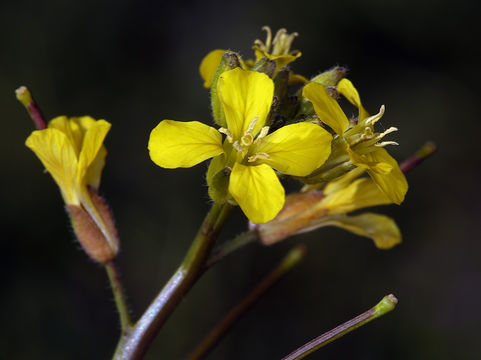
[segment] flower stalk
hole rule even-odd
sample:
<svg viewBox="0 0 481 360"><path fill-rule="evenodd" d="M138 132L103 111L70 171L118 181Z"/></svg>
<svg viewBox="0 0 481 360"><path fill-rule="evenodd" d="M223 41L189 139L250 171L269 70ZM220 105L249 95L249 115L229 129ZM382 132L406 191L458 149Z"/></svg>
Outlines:
<svg viewBox="0 0 481 360"><path fill-rule="evenodd" d="M211 330L199 344L190 354L187 358L189 360L199 360L205 358L211 349L215 346L246 311L247 311L273 286L286 274L291 270L305 257L306 249L305 245L298 245L291 250L276 267L255 286L250 293L246 296L219 321Z"/></svg>
<svg viewBox="0 0 481 360"><path fill-rule="evenodd" d="M299 360L305 358L305 357L331 342L336 340L350 332L387 313L393 310L398 302L397 298L391 294L384 297L379 303L369 310L346 322L329 331L305 344L281 360Z"/></svg>
<svg viewBox="0 0 481 360"><path fill-rule="evenodd" d="M116 265L113 260L104 265L108 276L120 320L122 333L126 332L131 325L131 319L126 297L119 273Z"/></svg>
<svg viewBox="0 0 481 360"><path fill-rule="evenodd" d="M155 336L181 300L194 284L203 268L207 257L219 232L231 211L232 205L214 203L203 222L196 236L183 261L176 271L136 324L131 327L124 333L119 342L114 357L115 360L135 360L142 359L148 348Z"/></svg>

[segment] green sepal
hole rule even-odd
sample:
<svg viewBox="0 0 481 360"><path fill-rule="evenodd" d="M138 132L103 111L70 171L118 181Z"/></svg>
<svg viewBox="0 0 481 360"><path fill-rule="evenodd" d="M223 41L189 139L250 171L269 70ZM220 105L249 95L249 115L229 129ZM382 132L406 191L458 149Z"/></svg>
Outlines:
<svg viewBox="0 0 481 360"><path fill-rule="evenodd" d="M257 63L255 63L251 70L259 72L264 73L270 77L271 78L272 78L275 72L276 68L276 62L266 57L260 59Z"/></svg>
<svg viewBox="0 0 481 360"><path fill-rule="evenodd" d="M212 178L208 190L209 195L213 201L217 203L222 204L228 200L229 193L228 189L229 185L229 181L231 170L229 167L227 167L217 172Z"/></svg>
<svg viewBox="0 0 481 360"><path fill-rule="evenodd" d="M239 58L237 54L228 50L223 56L219 64L211 86L211 106L213 118L216 124L222 127L227 127L223 106L219 98L218 93L217 86L218 80L222 73L236 68L241 66Z"/></svg>
<svg viewBox="0 0 481 360"><path fill-rule="evenodd" d="M338 66L336 66L312 78L309 82L315 82L325 86L326 87L335 87L340 80L344 78L348 70L347 68Z"/></svg>

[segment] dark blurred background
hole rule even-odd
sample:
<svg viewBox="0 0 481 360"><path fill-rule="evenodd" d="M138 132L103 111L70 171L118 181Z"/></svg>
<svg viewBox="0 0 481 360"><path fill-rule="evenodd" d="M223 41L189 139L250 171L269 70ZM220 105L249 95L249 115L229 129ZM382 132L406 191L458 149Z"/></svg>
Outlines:
<svg viewBox="0 0 481 360"><path fill-rule="evenodd" d="M22 106L15 100L14 91L20 84L29 86L48 119L61 115L88 115L109 120L113 125L106 142L109 153L101 189L113 208L123 245L119 260L134 317L139 316L180 262L209 205L204 176L206 164L182 170L164 170L151 163L146 147L150 130L162 119L210 121L209 94L203 88L197 65L211 49L230 48L249 58L253 39L264 38L263 25L300 32L292 47L304 53L292 68L309 77L337 64L347 66L368 110L373 113L384 103L387 110L380 127L397 126L401 131L390 137L402 144L389 150L399 160L405 159L429 139L437 144L440 152L409 174L410 189L403 205L374 209L395 218L403 233L404 243L390 251L377 250L370 241L331 227L299 236L267 249L254 243L207 273L183 301L155 341L146 359L182 359L212 325L298 242L308 245L308 257L246 315L208 358L213 359L278 359L303 343L372 306L391 291L401 300L395 311L310 356L314 359L481 359L481 243L480 239L481 195L479 188L480 39L479 22L480 8L477 1L255 1L231 2L214 0L185 2L141 1L18 1L0 2L0 106L2 110L1 179L2 275L0 357L7 359L109 359L114 349L120 329L105 272L82 253L74 240L57 187L24 142L33 126ZM237 208L220 240L225 240L244 230L247 223Z"/></svg>

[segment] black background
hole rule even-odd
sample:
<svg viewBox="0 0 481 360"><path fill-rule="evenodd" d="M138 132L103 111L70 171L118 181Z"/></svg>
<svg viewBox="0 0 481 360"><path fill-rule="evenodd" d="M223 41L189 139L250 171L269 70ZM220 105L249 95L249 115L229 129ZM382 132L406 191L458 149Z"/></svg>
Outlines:
<svg viewBox="0 0 481 360"><path fill-rule="evenodd" d="M2 323L0 341L2 357L20 359L109 359L117 341L119 326L105 273L82 253L73 238L57 187L24 142L33 127L22 106L15 100L14 91L20 84L29 86L48 119L61 115L88 115L109 120L113 125L106 142L109 153L101 188L113 208L123 246L119 260L134 317L142 312L180 262L210 203L204 181L205 163L190 169L164 170L151 163L146 147L150 130L162 119L210 121L209 94L204 88L197 69L202 57L215 48L231 48L250 58L253 39L263 38L262 25L300 32L293 46L304 54L293 66L295 71L310 77L336 64L350 67L349 77L358 88L367 110L374 113L382 103L387 108L379 128L396 126L401 130L390 137L402 144L389 150L401 161L430 139L437 143L440 152L409 174L410 189L403 205L374 209L397 219L405 242L391 251L380 251L368 240L332 227L301 235L269 248L251 245L206 274L185 299L156 339L146 359L180 359L196 344L203 334L296 243L306 242L309 256L247 314L211 355L210 359L279 359L299 345L372 306L391 291L401 300L395 311L312 355L311 359L478 359L481 355L481 269L479 165L480 55L479 7L476 1L250 1L237 2L217 1L164 2L160 1L16 1L0 2L0 104L2 125L0 194L1 202L2 287L0 301ZM244 230L247 223L237 208L221 238L225 240Z"/></svg>

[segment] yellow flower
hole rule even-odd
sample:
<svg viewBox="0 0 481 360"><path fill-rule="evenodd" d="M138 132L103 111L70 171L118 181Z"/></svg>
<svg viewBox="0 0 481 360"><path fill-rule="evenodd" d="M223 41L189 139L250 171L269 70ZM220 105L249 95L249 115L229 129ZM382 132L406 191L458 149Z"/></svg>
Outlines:
<svg viewBox="0 0 481 360"><path fill-rule="evenodd" d="M265 43L258 39L255 40L253 48L256 56L256 60L248 59L244 62L239 55L240 62L242 69L251 70L255 63L264 58L275 61L276 65L273 77L284 67L301 56L301 52L297 51L290 51L290 47L294 39L298 35L297 33L287 34L286 29L279 29L272 41L272 30L267 26L262 27L267 33L267 37ZM200 65L199 70L200 74L204 81L204 88L211 88L213 80L222 57L228 50L217 49L210 52L205 56ZM289 85L305 83L309 80L298 74L291 73L289 77Z"/></svg>
<svg viewBox="0 0 481 360"><path fill-rule="evenodd" d="M101 173L105 163L106 150L102 143L111 126L106 120L95 120L88 116L68 118L64 116L59 116L50 121L46 129L33 131L26 141L26 145L36 154L59 187L63 198L72 216L73 209L78 212L86 211L105 237L114 254L118 248L118 240L112 229L113 225L106 215L107 208L103 209L100 207L106 207L96 194L89 193L89 188L98 189L101 177ZM83 246L82 239L79 238Z"/></svg>
<svg viewBox="0 0 481 360"><path fill-rule="evenodd" d="M305 176L321 165L329 155L332 136L318 125L307 123L301 123L289 125L269 134L269 127L264 126L272 104L274 87L272 80L266 74L237 68L223 73L219 78L217 89L226 119L227 128L215 129L199 122L183 122L163 120L151 133L148 145L151 159L158 165L165 168L190 167L213 157L207 176L208 185L213 187L213 180L217 174L227 168L231 171L228 183L229 200L235 201L252 222L261 223L271 220L281 209L285 200L285 192L274 170L290 175ZM221 140L225 133L225 141ZM215 201L224 201L214 198Z"/></svg>
<svg viewBox="0 0 481 360"><path fill-rule="evenodd" d="M284 207L274 219L268 223L256 225L261 242L267 245L277 242L291 235L310 231L325 226L336 226L355 233L372 239L377 247L383 249L388 249L401 242L401 234L395 222L390 217L371 213L365 213L353 216L345 215L347 213L368 207L393 203L378 187L371 178L357 178L366 171L361 168L357 168L336 180L329 182L323 191L311 190L307 192L296 193L288 196Z"/></svg>
<svg viewBox="0 0 481 360"><path fill-rule="evenodd" d="M394 203L399 204L403 201L408 185L405 176L399 168L398 164L383 147L387 145L396 143L391 141L381 142L382 137L398 129L392 127L381 133L375 133L374 124L384 115L384 105L378 114L370 116L361 104L360 97L357 91L349 80L343 79L337 84L337 90L349 101L360 110L356 125L352 126L336 100L331 97L323 85L313 82L306 85L303 90L303 96L312 102L315 111L320 120L331 128L337 136L333 143L333 147L337 147L342 149L341 153L346 154L339 156L336 150L337 161L344 161L343 155L353 164L366 170L377 185Z"/></svg>
<svg viewBox="0 0 481 360"><path fill-rule="evenodd" d="M262 29L266 31L267 35L265 43L258 39L255 40L253 48L256 56L256 62L265 57L276 62L276 73L281 69L298 58L302 55L300 51L296 50L291 51L290 49L293 41L299 34L296 32L288 34L286 29L283 28L279 29L273 39L271 30L269 26L264 26Z"/></svg>

